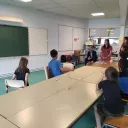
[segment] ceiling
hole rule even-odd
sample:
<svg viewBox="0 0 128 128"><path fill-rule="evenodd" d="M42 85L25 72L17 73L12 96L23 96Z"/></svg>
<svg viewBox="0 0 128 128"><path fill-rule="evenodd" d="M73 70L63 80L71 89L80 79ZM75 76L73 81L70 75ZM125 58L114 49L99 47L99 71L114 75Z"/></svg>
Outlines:
<svg viewBox="0 0 128 128"><path fill-rule="evenodd" d="M17 2L17 0L0 0L0 4L7 4L17 6L25 7L29 8L33 8L38 9L42 11L55 13L57 14L61 14L71 16L82 18L91 19L95 18L99 18L99 17L93 17L92 18L91 13L100 12L104 12L105 14L105 16L100 17L101 18L118 18L120 17L119 0L33 0L32 2L28 3Z"/></svg>

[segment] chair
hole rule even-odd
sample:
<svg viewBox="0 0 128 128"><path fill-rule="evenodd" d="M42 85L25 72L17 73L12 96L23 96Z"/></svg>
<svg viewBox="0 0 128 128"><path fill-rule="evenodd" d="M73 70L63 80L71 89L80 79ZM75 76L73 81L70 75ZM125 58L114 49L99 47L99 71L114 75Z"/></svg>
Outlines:
<svg viewBox="0 0 128 128"><path fill-rule="evenodd" d="M44 67L44 68L46 79L46 80L52 78L53 76L48 66Z"/></svg>
<svg viewBox="0 0 128 128"><path fill-rule="evenodd" d="M118 80L120 88L120 90L127 94L128 94L128 77L119 77Z"/></svg>
<svg viewBox="0 0 128 128"><path fill-rule="evenodd" d="M104 122L103 128L107 128L107 127L111 128L109 127L114 128L128 128L128 116L124 115L120 117L112 117L110 116L106 117L105 121Z"/></svg>
<svg viewBox="0 0 128 128"><path fill-rule="evenodd" d="M6 78L5 82L6 88L6 93L8 93L9 87L12 87L16 89L24 88L25 87L24 82L25 81L19 80L7 80Z"/></svg>

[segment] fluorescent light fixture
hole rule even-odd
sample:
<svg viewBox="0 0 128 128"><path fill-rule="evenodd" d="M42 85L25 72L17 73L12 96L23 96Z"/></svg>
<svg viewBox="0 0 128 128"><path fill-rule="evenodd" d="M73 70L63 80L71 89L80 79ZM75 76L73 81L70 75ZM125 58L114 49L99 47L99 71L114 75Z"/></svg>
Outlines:
<svg viewBox="0 0 128 128"><path fill-rule="evenodd" d="M107 29L107 31L114 31L111 29Z"/></svg>
<svg viewBox="0 0 128 128"><path fill-rule="evenodd" d="M94 32L97 30L92 30Z"/></svg>
<svg viewBox="0 0 128 128"><path fill-rule="evenodd" d="M102 16L106 15L102 12L100 13L93 13L90 15L95 16Z"/></svg>
<svg viewBox="0 0 128 128"><path fill-rule="evenodd" d="M16 22L23 23L23 19L13 17L1 16L0 15L0 20L5 21Z"/></svg>
<svg viewBox="0 0 128 128"><path fill-rule="evenodd" d="M15 1L24 2L31 2L33 0L17 0Z"/></svg>

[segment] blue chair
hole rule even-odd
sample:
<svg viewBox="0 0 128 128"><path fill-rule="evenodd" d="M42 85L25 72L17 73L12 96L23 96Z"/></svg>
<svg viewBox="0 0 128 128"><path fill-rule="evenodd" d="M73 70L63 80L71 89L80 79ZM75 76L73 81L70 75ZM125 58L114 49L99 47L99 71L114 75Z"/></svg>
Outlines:
<svg viewBox="0 0 128 128"><path fill-rule="evenodd" d="M120 88L120 89L123 93L128 94L128 77L119 77L118 80Z"/></svg>

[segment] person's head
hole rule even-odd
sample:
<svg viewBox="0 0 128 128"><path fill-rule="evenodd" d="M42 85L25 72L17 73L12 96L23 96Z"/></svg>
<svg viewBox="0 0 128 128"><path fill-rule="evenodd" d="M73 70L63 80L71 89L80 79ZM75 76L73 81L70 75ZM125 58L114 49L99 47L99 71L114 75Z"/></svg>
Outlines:
<svg viewBox="0 0 128 128"><path fill-rule="evenodd" d="M58 57L58 52L54 49L52 50L51 50L50 54L52 58L57 59Z"/></svg>
<svg viewBox="0 0 128 128"><path fill-rule="evenodd" d="M90 46L89 49L90 53L91 52L94 50L94 46Z"/></svg>
<svg viewBox="0 0 128 128"><path fill-rule="evenodd" d="M113 67L108 67L105 71L105 76L107 79L108 80L113 81L117 81L118 77L118 71Z"/></svg>
<svg viewBox="0 0 128 128"><path fill-rule="evenodd" d="M71 63L70 62L72 61L72 57L71 56L67 56L67 62Z"/></svg>
<svg viewBox="0 0 128 128"><path fill-rule="evenodd" d="M124 37L124 41L123 44L127 44L128 46L128 37Z"/></svg>
<svg viewBox="0 0 128 128"><path fill-rule="evenodd" d="M110 44L109 39L105 39L104 46L104 48L110 48Z"/></svg>
<svg viewBox="0 0 128 128"><path fill-rule="evenodd" d="M25 72L26 69L28 64L28 59L24 57L21 57L19 64L19 67L18 67L21 72Z"/></svg>

